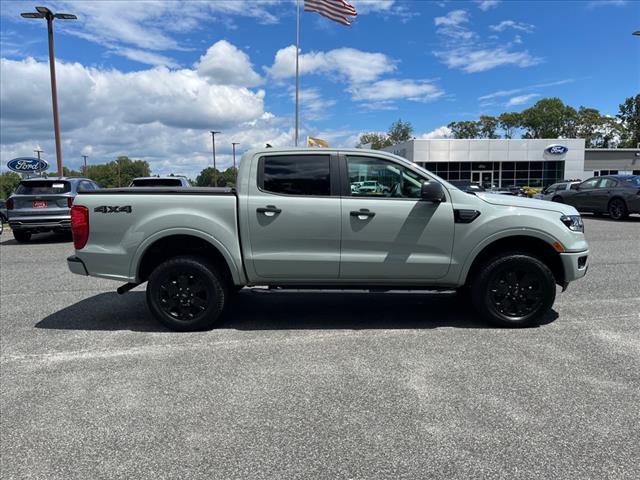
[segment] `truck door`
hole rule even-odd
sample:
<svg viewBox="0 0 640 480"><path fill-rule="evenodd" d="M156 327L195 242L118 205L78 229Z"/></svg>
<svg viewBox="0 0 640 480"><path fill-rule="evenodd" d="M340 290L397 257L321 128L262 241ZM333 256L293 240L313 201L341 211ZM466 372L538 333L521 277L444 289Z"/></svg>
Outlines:
<svg viewBox="0 0 640 480"><path fill-rule="evenodd" d="M599 182L599 177L594 177L581 183L575 194L567 197L565 202L573 206L578 210L585 210L589 211L594 209L594 202L593 195L595 192L596 186Z"/></svg>
<svg viewBox="0 0 640 480"><path fill-rule="evenodd" d="M363 155L348 155L341 158L341 175L344 179L342 187L342 240L340 270L340 278L368 280L375 278L400 282L442 278L447 274L450 266L454 235L454 214L451 202L431 203L420 199L421 184L428 178L422 174L392 160ZM375 181L381 185L380 192L366 189L358 190L358 182Z"/></svg>
<svg viewBox="0 0 640 480"><path fill-rule="evenodd" d="M264 155L253 160L258 166L250 171L257 173L250 178L247 213L249 232L249 249L244 253L249 276L272 281L292 282L308 280L334 280L338 278L340 251L340 205L337 158L332 169L332 159L330 154L296 152L291 154Z"/></svg>

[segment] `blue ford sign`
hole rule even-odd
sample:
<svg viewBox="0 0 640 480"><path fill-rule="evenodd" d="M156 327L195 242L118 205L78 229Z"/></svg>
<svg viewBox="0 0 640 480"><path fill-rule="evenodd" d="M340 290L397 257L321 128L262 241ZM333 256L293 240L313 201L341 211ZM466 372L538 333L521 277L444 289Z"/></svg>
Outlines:
<svg viewBox="0 0 640 480"><path fill-rule="evenodd" d="M553 155L559 155L564 154L568 152L568 148L566 146L557 144L555 145L551 145L546 148L545 151L546 152Z"/></svg>
<svg viewBox="0 0 640 480"><path fill-rule="evenodd" d="M25 157L21 157L10 160L7 164L7 167L11 170L15 172L22 173L26 173L39 172L47 170L49 166L48 162L44 160L36 158Z"/></svg>

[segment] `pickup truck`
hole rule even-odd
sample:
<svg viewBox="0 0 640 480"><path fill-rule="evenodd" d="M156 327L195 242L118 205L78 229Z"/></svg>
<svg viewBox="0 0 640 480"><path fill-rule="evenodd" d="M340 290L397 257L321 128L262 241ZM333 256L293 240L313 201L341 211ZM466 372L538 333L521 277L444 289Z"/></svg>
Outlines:
<svg viewBox="0 0 640 480"><path fill-rule="evenodd" d="M75 254L67 259L71 272L126 282L117 291L123 293L145 281L147 305L156 318L174 330L200 330L214 327L234 293L246 285L288 289L455 290L469 299L480 314L495 325L514 327L537 325L552 307L558 285L564 288L587 273L589 253L581 217L573 207L563 204L509 196L480 193L466 193L411 162L387 152L352 149L267 149L248 151L241 159L236 188L122 188L82 192L76 199L71 211ZM384 194L354 191L352 184L363 179L384 185Z"/></svg>

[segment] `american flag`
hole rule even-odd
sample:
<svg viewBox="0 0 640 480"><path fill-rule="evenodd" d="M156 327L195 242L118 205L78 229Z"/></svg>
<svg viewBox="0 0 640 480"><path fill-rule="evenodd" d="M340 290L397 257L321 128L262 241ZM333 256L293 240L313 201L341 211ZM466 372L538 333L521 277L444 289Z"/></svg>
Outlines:
<svg viewBox="0 0 640 480"><path fill-rule="evenodd" d="M304 0L304 11L315 12L325 17L344 25L351 26L351 19L348 17L357 15L355 8L346 1L344 0Z"/></svg>

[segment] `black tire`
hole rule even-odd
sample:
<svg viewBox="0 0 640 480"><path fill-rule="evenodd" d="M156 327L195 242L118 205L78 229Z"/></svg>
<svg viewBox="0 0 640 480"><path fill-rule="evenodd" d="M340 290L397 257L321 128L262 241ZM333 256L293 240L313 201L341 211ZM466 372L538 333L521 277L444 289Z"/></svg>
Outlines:
<svg viewBox="0 0 640 480"><path fill-rule="evenodd" d="M506 327L526 327L538 325L543 317L551 308L555 300L556 286L554 277L550 269L541 261L537 258L525 253L507 253L493 258L486 262L482 267L471 285L472 301L475 307L487 320L496 325Z"/></svg>
<svg viewBox="0 0 640 480"><path fill-rule="evenodd" d="M552 198L552 201L555 202L560 203L564 203L564 202L563 198L559 196L556 196Z"/></svg>
<svg viewBox="0 0 640 480"><path fill-rule="evenodd" d="M613 198L615 199L610 200L608 207L608 212L610 217L614 220L623 220L627 218L629 214L626 204L623 199L617 198Z"/></svg>
<svg viewBox="0 0 640 480"><path fill-rule="evenodd" d="M15 240L20 243L24 243L28 242L31 238L31 232L22 230L14 230L13 233Z"/></svg>
<svg viewBox="0 0 640 480"><path fill-rule="evenodd" d="M179 256L170 259L159 265L152 273L149 279L146 291L146 298L149 309L156 318L172 330L181 331L192 331L210 329L215 326L223 310L229 295L228 284L224 275L214 265L199 257L191 256Z"/></svg>
<svg viewBox="0 0 640 480"><path fill-rule="evenodd" d="M1 217L0 219L0 236L3 232L4 228L4 221Z"/></svg>

